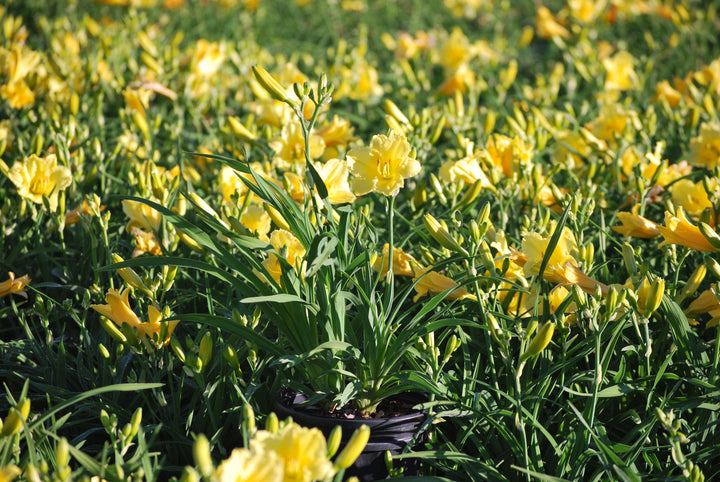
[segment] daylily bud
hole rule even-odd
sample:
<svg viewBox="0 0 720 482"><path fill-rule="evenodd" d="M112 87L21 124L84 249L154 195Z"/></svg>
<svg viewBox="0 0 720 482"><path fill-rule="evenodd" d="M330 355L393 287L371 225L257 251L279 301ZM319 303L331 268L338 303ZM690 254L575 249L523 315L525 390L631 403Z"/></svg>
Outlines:
<svg viewBox="0 0 720 482"><path fill-rule="evenodd" d="M210 453L210 445L208 440L204 434L200 434L195 441L193 445L193 455L195 463L203 477L210 477L214 469L214 467Z"/></svg>
<svg viewBox="0 0 720 482"><path fill-rule="evenodd" d="M645 312L643 315L647 318L660 306L664 292L665 286L665 280L661 278L656 278L653 282L650 288L645 305Z"/></svg>
<svg viewBox="0 0 720 482"><path fill-rule="evenodd" d="M270 217L277 227L284 230L290 230L288 223L284 219L279 211L269 204L264 203L264 207L266 211Z"/></svg>
<svg viewBox="0 0 720 482"><path fill-rule="evenodd" d="M175 354L180 362L184 364L186 359L185 353L180 343L177 339L171 337L170 341L170 345L172 350Z"/></svg>
<svg viewBox="0 0 720 482"><path fill-rule="evenodd" d="M406 125L410 125L410 121L408 119L399 108L398 106L389 99L385 99L382 104L384 111L390 116L395 119L400 123Z"/></svg>
<svg viewBox="0 0 720 482"><path fill-rule="evenodd" d="M137 111L132 111L132 118L133 122L140 131L145 139L149 139L150 135L150 130L146 118L144 114Z"/></svg>
<svg viewBox="0 0 720 482"><path fill-rule="evenodd" d="M192 467L186 466L184 471L180 479L180 482L201 482L201 477L199 473Z"/></svg>
<svg viewBox="0 0 720 482"><path fill-rule="evenodd" d="M139 290L152 297L153 295L152 291L147 286L136 272L131 267L124 267L117 270L122 279L132 287ZM113 252L112 259L114 263L120 263L124 261L124 259Z"/></svg>
<svg viewBox="0 0 720 482"><path fill-rule="evenodd" d="M243 407L243 424L249 435L250 434L254 434L256 430L256 424L254 411L250 404L246 403Z"/></svg>
<svg viewBox="0 0 720 482"><path fill-rule="evenodd" d="M634 275L637 271L637 265L635 259L634 251L632 247L629 243L625 242L622 248L622 257L629 275Z"/></svg>
<svg viewBox="0 0 720 482"><path fill-rule="evenodd" d="M720 263L718 263L715 259L710 257L706 257L705 262L705 264L710 271L712 272L715 277L715 278L720 279Z"/></svg>
<svg viewBox="0 0 720 482"><path fill-rule="evenodd" d="M251 132L235 117L229 117L228 119L232 132L244 142L253 143L257 141L257 137Z"/></svg>
<svg viewBox="0 0 720 482"><path fill-rule="evenodd" d="M710 243L715 249L720 250L720 236L714 229L704 222L700 222L698 226L700 230L703 235Z"/></svg>
<svg viewBox="0 0 720 482"><path fill-rule="evenodd" d="M102 408L100 415L100 419L102 424L108 433L112 431L113 425L113 423L108 413L108 412L103 409Z"/></svg>
<svg viewBox="0 0 720 482"><path fill-rule="evenodd" d="M235 372L241 373L242 369L239 360L235 351L230 345L226 345L223 350L223 357L228 363Z"/></svg>
<svg viewBox="0 0 720 482"><path fill-rule="evenodd" d="M458 202L458 206L467 206L471 204L477 197L483 189L483 179L478 179L468 188Z"/></svg>
<svg viewBox="0 0 720 482"><path fill-rule="evenodd" d="M132 439L138 433L142 419L142 408L138 407L135 412L134 412L130 422L131 427L130 434L129 434Z"/></svg>
<svg viewBox="0 0 720 482"><path fill-rule="evenodd" d="M213 348L213 340L211 334L207 331L203 336L200 342L199 347L199 357L202 362L202 365L204 368L208 366L211 360Z"/></svg>
<svg viewBox="0 0 720 482"><path fill-rule="evenodd" d="M435 124L429 136L429 140L430 144L435 144L438 140L445 126L446 122L446 117L443 113Z"/></svg>
<svg viewBox="0 0 720 482"><path fill-rule="evenodd" d="M443 205L447 205L447 199L443 191L442 185L437 177L433 172L429 175L430 185L435 192L438 197L439 202Z"/></svg>
<svg viewBox="0 0 720 482"><path fill-rule="evenodd" d="M452 335L446 343L443 358L443 363L447 363L450 359L454 351L458 349L461 345L460 341L456 335Z"/></svg>
<svg viewBox="0 0 720 482"><path fill-rule="evenodd" d="M23 423L28 417L30 410L30 400L26 398L21 398L15 407L11 408L8 415L3 422L2 429L0 432L0 437L6 437L14 435L22 431Z"/></svg>
<svg viewBox="0 0 720 482"><path fill-rule="evenodd" d="M265 424L265 431L275 434L279 431L279 421L277 416L275 412L271 412L267 417Z"/></svg>
<svg viewBox="0 0 720 482"><path fill-rule="evenodd" d="M126 340L126 343L131 346L135 347L139 346L139 342L137 337L136 328L132 326L127 323L123 323L121 330Z"/></svg>
<svg viewBox="0 0 720 482"><path fill-rule="evenodd" d="M416 188L414 193L413 202L413 206L414 210L418 210L427 200L427 184L423 181L421 181Z"/></svg>
<svg viewBox="0 0 720 482"><path fill-rule="evenodd" d="M675 301L679 304L684 300L690 295L696 292L700 285L704 279L707 273L707 268L705 264L699 264L686 283L682 290L677 297Z"/></svg>
<svg viewBox="0 0 720 482"><path fill-rule="evenodd" d="M336 454L341 442L342 436L342 428L340 425L336 425L331 432L327 439L327 458L330 459Z"/></svg>
<svg viewBox="0 0 720 482"><path fill-rule="evenodd" d="M386 124L390 130L398 134L407 135L407 128L401 124L393 117L389 115L385 115L385 120Z"/></svg>
<svg viewBox="0 0 720 482"><path fill-rule="evenodd" d="M551 321L548 321L539 329L528 345L527 348L520 358L520 362L523 362L530 358L539 354L546 348L552 339L555 329L555 323Z"/></svg>
<svg viewBox="0 0 720 482"><path fill-rule="evenodd" d="M486 270L487 270L494 275L496 271L495 266L495 262L492 255L490 248L486 240L482 240L480 244L479 251L478 253L481 261Z"/></svg>
<svg viewBox="0 0 720 482"><path fill-rule="evenodd" d="M606 311L606 315L608 318L614 313L618 306L618 292L616 287L611 285L608 289L605 302Z"/></svg>
<svg viewBox="0 0 720 482"><path fill-rule="evenodd" d="M492 336L498 343L502 343L500 337L501 333L502 335L501 328L498 323L496 318L490 313L485 313L485 320L488 327Z"/></svg>
<svg viewBox="0 0 720 482"><path fill-rule="evenodd" d="M118 342L123 344L128 342L128 340L121 330L117 326L117 325L107 318L101 315L100 319L100 323L103 328L112 338Z"/></svg>
<svg viewBox="0 0 720 482"><path fill-rule="evenodd" d="M345 469L351 466L362 452L365 448L370 436L370 429L367 425L363 425L355 431L345 447L335 460L334 465L336 471Z"/></svg>
<svg viewBox="0 0 720 482"><path fill-rule="evenodd" d="M273 76L266 71L263 67L257 66L253 66L252 69L256 79L265 90L275 99L288 104L293 107L299 107L299 103L296 99L292 99L287 96L286 92Z"/></svg>
<svg viewBox="0 0 720 482"><path fill-rule="evenodd" d="M448 232L440 223L436 218L429 214L425 214L423 218L424 223L429 233L441 246L453 251L466 255L468 255L467 251L457 243Z"/></svg>

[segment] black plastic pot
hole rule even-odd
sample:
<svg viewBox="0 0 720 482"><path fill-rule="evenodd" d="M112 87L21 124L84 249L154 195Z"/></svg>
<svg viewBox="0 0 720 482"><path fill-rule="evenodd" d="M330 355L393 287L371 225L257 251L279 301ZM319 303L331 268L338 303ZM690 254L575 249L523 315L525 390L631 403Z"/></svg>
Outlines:
<svg viewBox="0 0 720 482"><path fill-rule="evenodd" d="M298 406L307 399L303 394L282 389L276 396L274 407L277 415L281 420L289 417L302 426L319 428L327 438L335 426L340 425L342 429L342 440L339 451L341 450L357 428L364 424L370 426L370 438L365 449L355 462L345 473L346 477L355 476L362 482L367 482L384 479L389 477L385 461L385 452L389 450L392 455L399 455L408 443L415 437L426 418L426 412L418 411L409 414L383 418L361 418L351 419L320 414L319 409L310 409ZM403 459L394 462L394 468L403 468L403 475L417 475L419 470L419 461L415 459ZM424 402L428 399L418 394L402 394L397 399L411 405Z"/></svg>

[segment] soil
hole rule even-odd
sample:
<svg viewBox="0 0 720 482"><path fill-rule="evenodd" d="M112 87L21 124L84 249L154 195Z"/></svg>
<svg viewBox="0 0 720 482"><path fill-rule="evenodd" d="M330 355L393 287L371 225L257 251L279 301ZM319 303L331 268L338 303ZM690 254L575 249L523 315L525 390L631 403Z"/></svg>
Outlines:
<svg viewBox="0 0 720 482"><path fill-rule="evenodd" d="M403 394L383 400L379 405L377 410L372 415L364 417L360 415L359 411L353 407L349 406L338 409L327 411L323 407L316 405L304 406L297 402L296 392L288 389L283 389L279 395L279 401L286 407L311 415L317 416L351 420L356 419L375 419L395 417L412 414L418 411L412 408L419 403L426 401L418 394L411 393ZM303 394L298 396L303 398Z"/></svg>

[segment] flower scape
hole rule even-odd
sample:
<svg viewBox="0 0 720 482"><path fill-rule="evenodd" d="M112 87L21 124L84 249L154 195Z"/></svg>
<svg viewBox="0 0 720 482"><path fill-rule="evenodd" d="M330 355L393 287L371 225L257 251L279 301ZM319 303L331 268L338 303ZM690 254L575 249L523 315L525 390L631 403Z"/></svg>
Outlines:
<svg viewBox="0 0 720 482"><path fill-rule="evenodd" d="M6 0L0 11L0 481L27 480L323 481L372 480L367 464L377 419L419 413L423 419L398 449L371 456L386 476L416 480L720 480L720 42L718 5L690 0L393 0ZM328 416L330 430L276 415L280 408ZM358 430L339 427L349 420L360 421ZM282 393L307 403L289 406Z"/></svg>

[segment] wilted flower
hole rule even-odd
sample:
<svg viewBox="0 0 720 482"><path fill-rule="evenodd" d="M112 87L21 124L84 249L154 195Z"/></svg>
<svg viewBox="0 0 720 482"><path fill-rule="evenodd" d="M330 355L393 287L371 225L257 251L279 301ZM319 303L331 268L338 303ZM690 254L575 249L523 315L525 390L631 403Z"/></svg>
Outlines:
<svg viewBox="0 0 720 482"><path fill-rule="evenodd" d="M690 141L690 155L687 161L692 165L712 169L720 164L720 126L716 124L704 123L701 125L699 135Z"/></svg>
<svg viewBox="0 0 720 482"><path fill-rule="evenodd" d="M65 225L68 226L78 223L81 216L87 216L104 211L105 207L104 205L98 205L94 199L89 204L87 199L83 199L82 203L66 214L65 219Z"/></svg>
<svg viewBox="0 0 720 482"><path fill-rule="evenodd" d="M284 482L309 482L315 480L324 480L333 476L335 471L333 465L327 458L327 444L322 432L316 428L306 428L293 423L289 423L280 429L277 434L263 430L259 431L250 443L250 451L257 453L275 452L281 460L284 468Z"/></svg>
<svg viewBox="0 0 720 482"><path fill-rule="evenodd" d="M411 147L406 138L401 135L393 135L389 137L384 135L374 135L369 146L364 146L351 149L347 154L348 165L354 176L353 187L356 194L361 195L374 191L389 196L395 196L403 186L405 178L417 175L421 169L421 165L417 160L410 157Z"/></svg>
<svg viewBox="0 0 720 482"><path fill-rule="evenodd" d="M152 304L148 309L148 322L142 322L129 305L129 296L130 288L126 288L122 293L114 289L109 289L106 295L106 300L107 304L102 305L98 304L93 304L89 306L112 321L121 328L126 323L137 330L138 334L152 338L154 334L160 334L162 329L162 325L160 321L163 317L162 313ZM160 341L165 345L167 345L173 332L179 321L177 320L168 320L167 334L165 339Z"/></svg>
<svg viewBox="0 0 720 482"><path fill-rule="evenodd" d="M15 278L15 274L12 272L8 272L9 279L0 283L0 298L14 293L27 298L27 293L22 289L30 283L30 279L27 274L19 278Z"/></svg>
<svg viewBox="0 0 720 482"><path fill-rule="evenodd" d="M153 231L147 232L135 226L131 231L134 237L135 243L135 248L131 256L134 258L146 253L156 256L162 255L162 249L156 238L156 237Z"/></svg>
<svg viewBox="0 0 720 482"><path fill-rule="evenodd" d="M649 238L653 238L660 235L657 224L639 215L640 204L637 204L632 208L630 213L626 212L620 212L616 215L623 225L611 227L613 230L627 237Z"/></svg>
<svg viewBox="0 0 720 482"><path fill-rule="evenodd" d="M23 163L16 162L6 175L14 183L20 196L38 204L43 204L43 197L47 197L50 210L54 212L57 208L59 193L70 185L73 179L70 169L64 166L57 165L57 157L53 153L41 158L34 154L25 159Z"/></svg>
<svg viewBox="0 0 720 482"><path fill-rule="evenodd" d="M464 288L450 278L428 268L414 266L414 287L417 293L412 300L416 302L422 297L428 295L435 295L450 290L445 297L459 300L466 299L477 300L476 296L470 293Z"/></svg>

